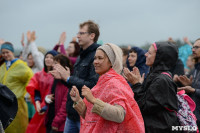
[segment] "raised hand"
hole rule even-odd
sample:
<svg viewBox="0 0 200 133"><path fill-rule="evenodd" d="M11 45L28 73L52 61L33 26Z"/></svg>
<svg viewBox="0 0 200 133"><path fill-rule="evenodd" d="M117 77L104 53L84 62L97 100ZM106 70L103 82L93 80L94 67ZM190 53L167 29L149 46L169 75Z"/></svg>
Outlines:
<svg viewBox="0 0 200 133"><path fill-rule="evenodd" d="M70 96L72 100L72 101L77 102L79 101L81 97L80 96L78 89L77 90L76 86L72 86L72 88L70 92Z"/></svg>
<svg viewBox="0 0 200 133"><path fill-rule="evenodd" d="M24 33L22 33L21 44L24 48Z"/></svg>
<svg viewBox="0 0 200 133"><path fill-rule="evenodd" d="M35 32L34 30L31 34L30 42L34 42L36 39Z"/></svg>
<svg viewBox="0 0 200 133"><path fill-rule="evenodd" d="M63 45L66 39L66 32L62 32L62 33L59 40L59 44L61 45L62 44Z"/></svg>
<svg viewBox="0 0 200 133"><path fill-rule="evenodd" d="M96 99L93 95L90 89L89 87L88 89L88 87L84 85L82 88L82 96L84 96L87 100L89 102L93 104L95 104L93 103L97 100Z"/></svg>
<svg viewBox="0 0 200 133"><path fill-rule="evenodd" d="M31 40L31 31L28 31L27 34L27 40L29 44Z"/></svg>
<svg viewBox="0 0 200 133"><path fill-rule="evenodd" d="M36 40L35 31L31 32L32 31L28 31L27 34L27 39L28 43L33 42Z"/></svg>
<svg viewBox="0 0 200 133"><path fill-rule="evenodd" d="M72 41L76 42L77 38L76 36L72 38Z"/></svg>
<svg viewBox="0 0 200 133"><path fill-rule="evenodd" d="M184 37L183 39L185 43L191 45L192 47L192 43L189 41L188 37Z"/></svg>
<svg viewBox="0 0 200 133"><path fill-rule="evenodd" d="M178 79L179 83L180 82L185 86L190 86L192 83L192 79L193 79L191 75L189 79L186 75L182 75L184 76L179 76Z"/></svg>
<svg viewBox="0 0 200 133"><path fill-rule="evenodd" d="M0 39L0 45L4 43L5 41L2 39Z"/></svg>

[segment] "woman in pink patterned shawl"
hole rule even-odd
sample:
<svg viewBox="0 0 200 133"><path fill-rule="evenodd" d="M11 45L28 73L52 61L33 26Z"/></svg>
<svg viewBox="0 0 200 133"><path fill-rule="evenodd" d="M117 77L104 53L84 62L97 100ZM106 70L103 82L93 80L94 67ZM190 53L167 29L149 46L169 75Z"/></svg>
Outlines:
<svg viewBox="0 0 200 133"><path fill-rule="evenodd" d="M80 115L81 117L81 126L80 133L96 133L100 132L107 133L143 133L145 132L143 119L139 108L134 98L134 94L131 89L124 77L120 75L122 72L123 67L122 64L122 51L117 45L109 43L110 44L105 44L99 47L96 52L93 65L94 63L95 70L100 76L100 77L96 85L91 89L85 86L82 87L82 94L85 98L83 99L80 97L79 92L74 85L70 93L71 98L74 102L73 106Z"/></svg>

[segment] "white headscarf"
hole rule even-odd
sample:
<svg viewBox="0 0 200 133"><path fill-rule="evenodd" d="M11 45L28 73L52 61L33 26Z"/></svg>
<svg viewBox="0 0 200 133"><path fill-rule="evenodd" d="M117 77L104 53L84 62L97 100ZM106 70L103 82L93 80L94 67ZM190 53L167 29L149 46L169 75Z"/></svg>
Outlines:
<svg viewBox="0 0 200 133"><path fill-rule="evenodd" d="M108 57L112 65L112 67L118 74L122 74L123 64L123 53L120 47L116 45L111 43L106 43L108 44L105 44L97 48L98 49L100 49L104 51Z"/></svg>

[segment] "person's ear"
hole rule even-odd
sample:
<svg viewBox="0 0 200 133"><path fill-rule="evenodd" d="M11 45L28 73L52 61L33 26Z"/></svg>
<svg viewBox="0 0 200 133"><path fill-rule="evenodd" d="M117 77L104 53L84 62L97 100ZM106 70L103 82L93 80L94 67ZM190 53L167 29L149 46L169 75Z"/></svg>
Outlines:
<svg viewBox="0 0 200 133"><path fill-rule="evenodd" d="M93 41L95 37L95 33L91 33L90 36Z"/></svg>

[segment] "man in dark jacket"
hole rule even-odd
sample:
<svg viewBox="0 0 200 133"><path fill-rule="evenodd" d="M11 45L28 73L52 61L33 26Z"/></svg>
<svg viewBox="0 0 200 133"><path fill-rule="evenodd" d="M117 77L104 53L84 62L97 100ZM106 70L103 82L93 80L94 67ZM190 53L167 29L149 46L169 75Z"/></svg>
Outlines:
<svg viewBox="0 0 200 133"><path fill-rule="evenodd" d="M179 126L177 115L172 111L171 113L169 110L177 111L178 107L176 94L177 92L177 88L171 77L169 70L175 66L178 56L178 51L174 44L167 42L157 42L152 44L147 53L145 54L146 58L146 65L150 66L150 71L147 76L143 83L141 85L141 77L138 69L134 68L132 73L128 69L124 69L124 73L128 81L133 84L132 89L134 93L134 97L138 104L142 113L145 125L145 133L168 133L172 132L172 126Z"/></svg>
<svg viewBox="0 0 200 133"><path fill-rule="evenodd" d="M94 22L90 20L81 24L80 23L80 28L78 34L77 32L77 37L79 41L79 44L81 48L80 54L74 66L74 71L72 75L70 77L70 72L68 68L66 70L62 67L59 65L57 65L53 68L55 69L52 73L56 79L57 78L61 78L66 81L67 85L70 88L69 93L73 85L78 88L80 95L81 93L82 86L85 85L90 88L94 88L92 87L96 85L99 76L96 73L93 64L94 56L96 52L96 50L99 46L100 45L96 44L97 41L100 33L99 32L99 26L95 23ZM70 96L68 92L66 108L67 114L67 118L64 133L71 133L71 132L75 133L79 133L80 127L80 118L78 113L74 110L73 106L73 102L70 97ZM60 73L60 77L59 76Z"/></svg>
<svg viewBox="0 0 200 133"><path fill-rule="evenodd" d="M195 60L195 68L194 72L192 76L194 77L192 78L187 78L187 76L183 75L185 76L180 76L179 75L178 80L185 86L177 89L180 90L184 90L189 94L196 104L196 108L194 112L195 116L196 114L197 120L198 129L200 129L200 38L196 40L192 48L193 56L193 57Z"/></svg>

